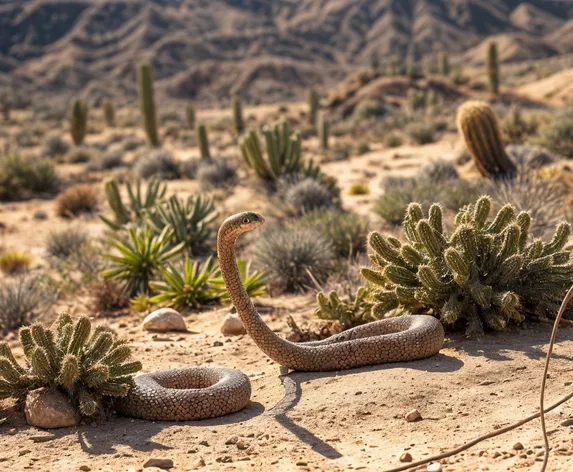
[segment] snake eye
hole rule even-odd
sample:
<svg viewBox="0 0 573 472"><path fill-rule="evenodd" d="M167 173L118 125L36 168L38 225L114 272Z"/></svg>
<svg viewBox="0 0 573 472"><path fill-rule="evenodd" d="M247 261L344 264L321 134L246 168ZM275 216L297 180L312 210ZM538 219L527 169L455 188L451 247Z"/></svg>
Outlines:
<svg viewBox="0 0 573 472"><path fill-rule="evenodd" d="M243 218L242 223L244 224L248 224L252 221L247 217L244 217L246 218Z"/></svg>

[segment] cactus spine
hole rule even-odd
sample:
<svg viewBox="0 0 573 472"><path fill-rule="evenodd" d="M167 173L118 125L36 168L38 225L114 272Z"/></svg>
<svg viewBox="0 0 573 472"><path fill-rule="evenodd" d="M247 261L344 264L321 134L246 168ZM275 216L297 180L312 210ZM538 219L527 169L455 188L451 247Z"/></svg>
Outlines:
<svg viewBox="0 0 573 472"><path fill-rule="evenodd" d="M308 123L312 126L316 126L317 122L318 112L320 97L318 93L315 89L311 88L308 92L308 104L309 108L308 117Z"/></svg>
<svg viewBox="0 0 573 472"><path fill-rule="evenodd" d="M186 120L188 128L192 130L195 128L196 113L195 106L192 102L188 102L186 108Z"/></svg>
<svg viewBox="0 0 573 472"><path fill-rule="evenodd" d="M489 84L489 88L491 92L497 95L499 92L499 65L497 49L497 44L494 42L490 42L488 47L487 56L487 72Z"/></svg>
<svg viewBox="0 0 573 472"><path fill-rule="evenodd" d="M196 131L198 144L200 152L201 159L207 160L211 160L211 158L208 139L207 132L206 128L204 124L199 124Z"/></svg>
<svg viewBox="0 0 573 472"><path fill-rule="evenodd" d="M147 64L140 64L138 70L138 76L139 96L140 106L144 122L144 127L149 144L154 147L160 146L158 132L156 110L154 98L154 92L151 65Z"/></svg>
<svg viewBox="0 0 573 472"><path fill-rule="evenodd" d="M457 126L475 163L477 168L482 175L488 177L502 177L512 175L516 170L515 165L506 154L497 120L491 108L487 103L479 101L469 101L460 106L457 115Z"/></svg>
<svg viewBox="0 0 573 472"><path fill-rule="evenodd" d="M326 151L329 147L329 122L327 118L323 115L321 119L321 123L319 135L320 142L321 148Z"/></svg>
<svg viewBox="0 0 573 472"><path fill-rule="evenodd" d="M105 100L103 104L103 113L105 122L107 127L111 128L115 127L116 123L115 116L115 106L111 100Z"/></svg>
<svg viewBox="0 0 573 472"><path fill-rule="evenodd" d="M70 130L73 142L77 145L81 145L82 144L87 133L87 123L88 107L87 103L79 99L75 99L72 103L70 118Z"/></svg>
<svg viewBox="0 0 573 472"><path fill-rule="evenodd" d="M235 131L239 134L243 132L244 128L244 123L243 119L242 106L241 100L239 95L235 94L232 99L232 103L233 119Z"/></svg>

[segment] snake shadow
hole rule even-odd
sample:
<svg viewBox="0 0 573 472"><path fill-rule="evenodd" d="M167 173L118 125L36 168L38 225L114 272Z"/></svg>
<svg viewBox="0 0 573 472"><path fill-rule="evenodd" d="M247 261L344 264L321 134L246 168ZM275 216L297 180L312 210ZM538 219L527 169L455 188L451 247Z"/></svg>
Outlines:
<svg viewBox="0 0 573 472"><path fill-rule="evenodd" d="M92 455L113 454L118 452L117 445L123 445L128 446L135 451L148 452L170 450L172 447L153 440L152 438L168 427L178 426L183 428L197 426L204 427L245 422L263 413L265 409L261 403L251 401L242 411L216 418L194 421L181 422L167 421L154 421L118 416L111 419L104 425L88 425L78 428L77 433L79 443L83 451Z"/></svg>
<svg viewBox="0 0 573 472"><path fill-rule="evenodd" d="M281 382L285 391L283 398L268 412L275 420L299 439L310 446L312 450L329 459L339 459L343 455L331 445L321 439L307 429L293 421L287 414L291 410L300 402L302 395L302 384L308 381L333 376L339 377L364 372L373 372L391 370L397 368L407 368L430 372L451 372L459 370L465 363L459 359L441 353L426 359L412 362L401 362L369 366L339 371L321 372L293 372L287 375L280 376Z"/></svg>

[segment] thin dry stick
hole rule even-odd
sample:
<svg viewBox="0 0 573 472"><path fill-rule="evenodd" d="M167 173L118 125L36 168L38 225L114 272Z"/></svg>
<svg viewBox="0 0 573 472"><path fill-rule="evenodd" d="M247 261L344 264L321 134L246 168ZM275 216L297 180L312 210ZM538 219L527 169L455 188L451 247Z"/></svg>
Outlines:
<svg viewBox="0 0 573 472"><path fill-rule="evenodd" d="M545 424L545 413L551 411L572 398L573 398L573 392L563 397L546 409L544 407L544 400L545 386L548 370L549 363L553 349L557 330L566 307L573 297L573 285L567 293L562 303L555 321L545 363L544 375L542 381L540 399L540 411L504 428L484 434L456 448L446 452L432 456L422 460L394 468L385 470L384 472L402 472L432 462L456 455L487 439L498 436L517 428L539 417L541 418L541 422L545 445L545 456L541 472L545 472L547 465L549 453L549 444Z"/></svg>

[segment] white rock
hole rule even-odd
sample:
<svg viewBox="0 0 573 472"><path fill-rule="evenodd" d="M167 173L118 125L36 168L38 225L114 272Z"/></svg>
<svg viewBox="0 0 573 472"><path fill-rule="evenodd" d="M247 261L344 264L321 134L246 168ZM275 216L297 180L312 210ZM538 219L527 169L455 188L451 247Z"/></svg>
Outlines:
<svg viewBox="0 0 573 472"><path fill-rule="evenodd" d="M442 467L440 463L438 462L434 462L436 463L432 463L427 466L427 471L430 472L440 472L442 471Z"/></svg>
<svg viewBox="0 0 573 472"><path fill-rule="evenodd" d="M166 332L171 331L187 331L185 321L181 315L177 311L170 308L163 308L154 311L145 318L143 322L143 326L145 330L150 331Z"/></svg>
<svg viewBox="0 0 573 472"><path fill-rule="evenodd" d="M232 313L228 313L223 320L220 329L221 333L227 336L240 335L246 334L246 331L242 322L237 315Z"/></svg>
<svg viewBox="0 0 573 472"><path fill-rule="evenodd" d="M25 405L25 412L27 423L32 426L49 429L50 428L57 428L75 426L79 424L80 418L78 413L71 403L67 395L59 391L48 388L41 388L32 391L27 395Z"/></svg>

